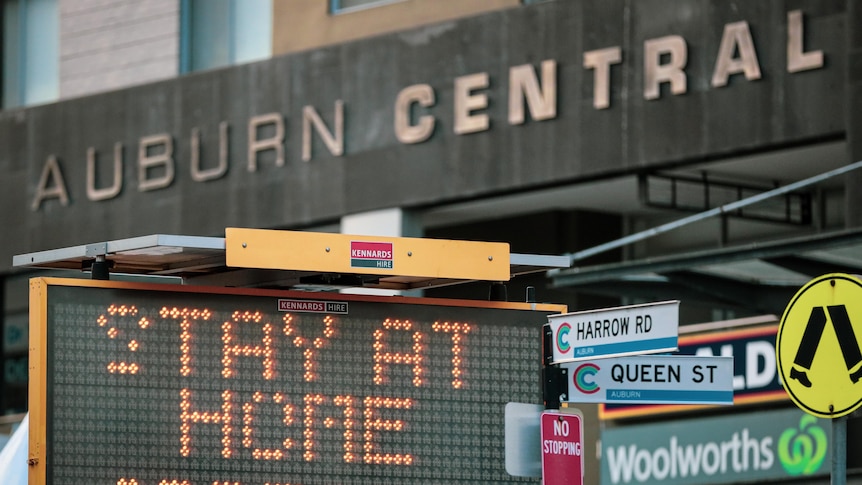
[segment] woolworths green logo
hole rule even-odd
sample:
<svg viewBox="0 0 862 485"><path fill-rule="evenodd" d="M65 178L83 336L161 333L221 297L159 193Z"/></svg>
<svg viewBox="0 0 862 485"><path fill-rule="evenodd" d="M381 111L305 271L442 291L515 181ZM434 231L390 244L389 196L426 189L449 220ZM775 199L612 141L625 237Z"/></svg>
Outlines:
<svg viewBox="0 0 862 485"><path fill-rule="evenodd" d="M816 425L818 419L811 415L805 414L800 420L799 429L790 428L783 431L778 442L778 453L779 461L790 476L811 475L819 470L825 458L827 451L827 436L823 429Z"/></svg>

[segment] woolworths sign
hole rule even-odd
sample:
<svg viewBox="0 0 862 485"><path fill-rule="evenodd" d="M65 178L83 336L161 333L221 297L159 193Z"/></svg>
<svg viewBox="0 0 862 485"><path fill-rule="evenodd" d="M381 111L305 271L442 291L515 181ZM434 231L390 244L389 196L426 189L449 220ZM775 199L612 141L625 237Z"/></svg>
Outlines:
<svg viewBox="0 0 862 485"><path fill-rule="evenodd" d="M816 418L797 409L779 411L759 412L703 419L684 420L637 426L624 426L605 430L602 434L601 485L632 484L716 484L779 478L800 478L829 474L830 453L828 446L830 435L830 420Z"/></svg>

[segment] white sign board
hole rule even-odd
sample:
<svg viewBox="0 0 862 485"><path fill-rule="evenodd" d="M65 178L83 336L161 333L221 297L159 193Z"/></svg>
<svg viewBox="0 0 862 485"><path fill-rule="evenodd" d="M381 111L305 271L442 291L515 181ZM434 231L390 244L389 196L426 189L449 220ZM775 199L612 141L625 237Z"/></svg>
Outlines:
<svg viewBox="0 0 862 485"><path fill-rule="evenodd" d="M505 408L505 465L507 473L514 476L525 477L541 477L542 471L542 461L540 446L540 431L539 422L544 409L542 405L524 403L508 402Z"/></svg>
<svg viewBox="0 0 862 485"><path fill-rule="evenodd" d="M733 405L733 358L672 355L623 357L561 364L568 371L568 390L566 402L579 403L675 404L710 404Z"/></svg>
<svg viewBox="0 0 862 485"><path fill-rule="evenodd" d="M677 350L679 301L671 301L570 313L548 316L552 338L552 363L557 363L620 356L670 352Z"/></svg>

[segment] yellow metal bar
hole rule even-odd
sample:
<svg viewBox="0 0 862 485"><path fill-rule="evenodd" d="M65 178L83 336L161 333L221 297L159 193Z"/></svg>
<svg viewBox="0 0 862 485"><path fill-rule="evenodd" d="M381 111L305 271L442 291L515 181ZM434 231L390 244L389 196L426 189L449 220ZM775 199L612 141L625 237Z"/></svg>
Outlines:
<svg viewBox="0 0 862 485"><path fill-rule="evenodd" d="M510 279L509 244L503 243L417 238L347 235L341 234L234 228L226 228L225 237L226 265L232 267L304 271L326 273L346 273L388 276L403 276L493 281L506 281Z"/></svg>
<svg viewBox="0 0 862 485"><path fill-rule="evenodd" d="M29 460L28 485L44 485L46 480L47 415L46 408L47 376L47 283L43 278L35 278L30 281L29 306L30 334L29 349Z"/></svg>

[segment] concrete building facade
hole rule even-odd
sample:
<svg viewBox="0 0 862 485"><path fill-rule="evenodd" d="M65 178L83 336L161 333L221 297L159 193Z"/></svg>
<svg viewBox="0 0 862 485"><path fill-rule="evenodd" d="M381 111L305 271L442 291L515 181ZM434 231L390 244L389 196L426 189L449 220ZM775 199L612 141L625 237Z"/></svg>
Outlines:
<svg viewBox="0 0 862 485"><path fill-rule="evenodd" d="M247 56L229 54L211 68L194 68L194 48L195 2L174 0L125 2L58 0L57 95L42 104L9 107L0 112L0 228L0 279L4 286L4 378L0 411L24 411L25 397L27 279L34 273L11 265L12 255L151 234L222 235L227 226L506 241L514 252L572 255L572 268L510 282L509 298L521 299L526 285L537 287L540 300L568 304L571 311L668 299L680 299L682 325L780 314L794 292L811 277L830 272L862 273L862 169L821 178L758 203L649 234L649 230L850 166L862 157L862 21L862 9L853 0L753 2L651 0L440 2L417 0L380 2L334 11L339 2L274 0L261 17L270 42ZM428 296L487 298L487 284L429 290ZM4 33L9 33L11 13L40 2L19 0L4 10ZM638 234L645 236L587 256L578 252ZM596 440L600 431L596 420L587 435ZM218 1L227 14L240 6ZM239 44L228 42L228 52L244 52Z"/></svg>

